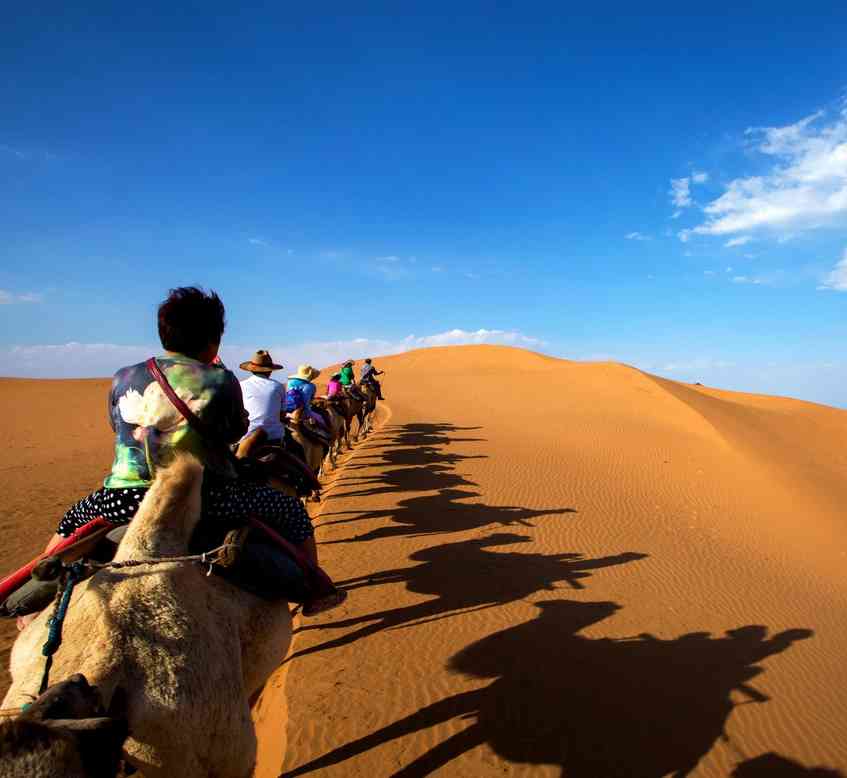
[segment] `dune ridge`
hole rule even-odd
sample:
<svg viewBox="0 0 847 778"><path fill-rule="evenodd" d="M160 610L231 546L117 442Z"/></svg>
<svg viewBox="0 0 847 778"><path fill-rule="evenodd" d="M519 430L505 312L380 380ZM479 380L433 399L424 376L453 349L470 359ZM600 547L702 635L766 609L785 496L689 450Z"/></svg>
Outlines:
<svg viewBox="0 0 847 778"><path fill-rule="evenodd" d="M617 363L579 363L504 346L437 347L378 359L388 400L382 424L331 479L315 519L323 564L351 593L344 607L298 625L292 657L272 680L256 711L261 754L256 776L320 774L330 776L447 775L702 776L814 775L813 767L847 771L844 682L847 529L842 508L847 497L847 411L785 398L751 395L674 382ZM0 382L0 398L21 411L7 421L9 446L2 455L2 517L10 544L0 550L0 559L7 570L36 551L66 505L98 484L111 458L111 440L102 405L108 382ZM67 435L61 452L46 451L38 433L45 418Z"/></svg>

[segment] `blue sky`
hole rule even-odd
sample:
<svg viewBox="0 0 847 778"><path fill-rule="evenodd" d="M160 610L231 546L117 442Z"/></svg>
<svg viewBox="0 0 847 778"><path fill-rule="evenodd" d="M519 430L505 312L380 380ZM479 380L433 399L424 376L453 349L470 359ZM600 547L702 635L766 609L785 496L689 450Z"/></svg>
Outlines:
<svg viewBox="0 0 847 778"><path fill-rule="evenodd" d="M485 4L324 4L312 11L301 4L153 4L136 7L33 3L5 19L0 44L0 375L103 375L156 345L153 310L167 287L194 282L217 289L228 306L227 355L269 346L286 365L438 343L509 342L576 359L612 358L680 379L797 396L847 407L847 5L807 2L799 15L760 1L697 14L671 3L609 3L592 14L567 13L562 4L528 3L508 9Z"/></svg>

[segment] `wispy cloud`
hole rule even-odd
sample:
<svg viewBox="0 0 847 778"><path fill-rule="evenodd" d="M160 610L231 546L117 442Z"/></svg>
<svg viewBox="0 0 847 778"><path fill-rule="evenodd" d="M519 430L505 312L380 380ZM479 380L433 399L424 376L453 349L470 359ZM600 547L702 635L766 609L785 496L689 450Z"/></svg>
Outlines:
<svg viewBox="0 0 847 778"><path fill-rule="evenodd" d="M735 178L727 184L724 193L703 208L707 220L692 229L694 233L704 235L729 235L756 230L769 231L782 235L842 223L847 217L847 107L843 107L829 123L822 122L826 113L820 110L788 126L749 128L746 133L754 152L771 163L765 174Z"/></svg>
<svg viewBox="0 0 847 778"><path fill-rule="evenodd" d="M40 293L30 292L17 294L6 290L0 289L0 304L5 305L20 303L39 303L44 301L44 295Z"/></svg>
<svg viewBox="0 0 847 778"><path fill-rule="evenodd" d="M820 289L847 292L847 248L845 248L841 260L834 266L833 270L826 275L818 288Z"/></svg>
<svg viewBox="0 0 847 778"><path fill-rule="evenodd" d="M743 246L751 242L752 238L751 236L741 236L739 237L733 238L727 241L724 245L727 248Z"/></svg>
<svg viewBox="0 0 847 778"><path fill-rule="evenodd" d="M744 284L761 285L765 282L761 279L756 277L751 277L744 275L732 276L732 283L739 284Z"/></svg>
<svg viewBox="0 0 847 778"><path fill-rule="evenodd" d="M376 275L387 281L399 281L411 277L413 273L413 269L408 259L404 259L397 255L388 255L386 256L376 257L370 265L371 272Z"/></svg>
<svg viewBox="0 0 847 778"><path fill-rule="evenodd" d="M699 357L694 359L674 362L670 362L658 368L659 372L687 372L693 370L708 370L719 369L723 370L735 367L736 363L732 361L717 359L710 357Z"/></svg>
<svg viewBox="0 0 847 778"><path fill-rule="evenodd" d="M686 208L694 204L690 192L690 180L687 176L682 178L671 179L671 188L669 192L672 204L678 209ZM679 210L677 214L681 213Z"/></svg>
<svg viewBox="0 0 847 778"><path fill-rule="evenodd" d="M675 209L672 218L677 220L682 214L684 209L692 207L695 204L691 192L691 184L702 184L708 181L709 177L708 173L700 171L693 171L690 176L681 178L671 179L669 194L671 198L671 202Z"/></svg>
<svg viewBox="0 0 847 778"><path fill-rule="evenodd" d="M253 245L264 247L270 247L270 243L263 239L256 237L248 238L248 242Z"/></svg>
<svg viewBox="0 0 847 778"><path fill-rule="evenodd" d="M306 362L320 366L334 364L347 358L357 359L405 352L413 349L439 346L481 344L498 344L540 349L545 342L514 330L488 329L467 330L458 328L428 335L409 335L401 339L379 338L356 338L332 341L318 341L295 344L250 344L221 347L221 356L224 362L231 367L237 366L259 347L268 349L276 360L289 367ZM159 346L71 342L63 344L0 347L0 376L66 377L108 376L123 365L137 363L160 351Z"/></svg>
<svg viewBox="0 0 847 778"><path fill-rule="evenodd" d="M43 149L24 147L12 146L5 144L0 144L0 156L10 157L25 162L29 161L42 162L47 162L57 159L56 155Z"/></svg>
<svg viewBox="0 0 847 778"><path fill-rule="evenodd" d="M651 240L650 236L649 236L637 231L633 231L628 233L624 236L626 240L644 241Z"/></svg>

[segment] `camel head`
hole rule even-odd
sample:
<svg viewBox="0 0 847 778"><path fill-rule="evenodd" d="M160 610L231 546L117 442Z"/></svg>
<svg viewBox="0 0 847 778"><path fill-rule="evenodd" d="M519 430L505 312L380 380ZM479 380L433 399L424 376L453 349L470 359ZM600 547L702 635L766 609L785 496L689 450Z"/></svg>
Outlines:
<svg viewBox="0 0 847 778"><path fill-rule="evenodd" d="M83 675L77 674L50 687L17 718L0 722L0 774L5 778L114 778L120 769L123 745L128 735L128 725L124 715L107 715L96 687L91 686Z"/></svg>

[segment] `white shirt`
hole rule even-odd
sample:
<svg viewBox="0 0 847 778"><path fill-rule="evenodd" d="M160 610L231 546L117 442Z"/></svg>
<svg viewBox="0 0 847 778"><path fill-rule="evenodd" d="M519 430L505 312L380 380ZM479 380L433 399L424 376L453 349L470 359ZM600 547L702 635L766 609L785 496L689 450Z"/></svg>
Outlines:
<svg viewBox="0 0 847 778"><path fill-rule="evenodd" d="M280 416L286 388L284 384L270 378L262 378L254 375L240 382L242 390L244 406L249 415L249 426L247 435L259 428L263 428L266 432L269 440L279 440L283 438L284 431Z"/></svg>

